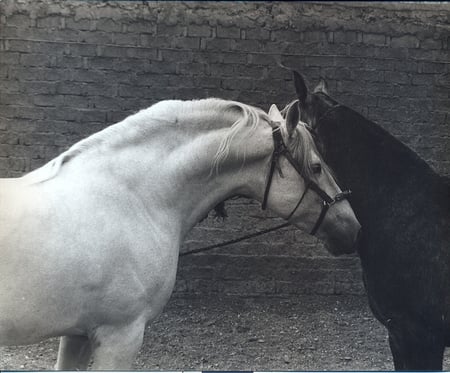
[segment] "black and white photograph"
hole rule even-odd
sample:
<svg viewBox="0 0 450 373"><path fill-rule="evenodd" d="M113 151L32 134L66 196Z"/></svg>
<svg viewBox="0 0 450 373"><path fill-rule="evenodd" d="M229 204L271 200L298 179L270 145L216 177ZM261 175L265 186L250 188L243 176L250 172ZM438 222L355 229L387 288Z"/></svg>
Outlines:
<svg viewBox="0 0 450 373"><path fill-rule="evenodd" d="M450 265L450 2L248 1L0 0L0 371L110 371L196 372L375 371L450 371Z"/></svg>

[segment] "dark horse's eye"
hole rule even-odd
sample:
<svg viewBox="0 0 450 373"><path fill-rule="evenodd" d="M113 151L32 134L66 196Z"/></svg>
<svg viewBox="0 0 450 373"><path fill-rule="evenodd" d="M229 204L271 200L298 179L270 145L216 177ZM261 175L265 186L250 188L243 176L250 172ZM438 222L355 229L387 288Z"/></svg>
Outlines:
<svg viewBox="0 0 450 373"><path fill-rule="evenodd" d="M322 171L322 167L320 163L316 163L318 164L313 164L312 166L312 170L314 174L320 174Z"/></svg>

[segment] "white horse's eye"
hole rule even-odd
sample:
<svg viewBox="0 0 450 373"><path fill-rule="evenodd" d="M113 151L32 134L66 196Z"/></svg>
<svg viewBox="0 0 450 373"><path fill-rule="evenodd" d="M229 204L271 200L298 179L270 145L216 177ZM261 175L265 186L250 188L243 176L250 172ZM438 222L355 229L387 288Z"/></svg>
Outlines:
<svg viewBox="0 0 450 373"><path fill-rule="evenodd" d="M313 164L312 166L312 170L314 174L320 174L322 171L322 167L320 163L316 163L318 164Z"/></svg>

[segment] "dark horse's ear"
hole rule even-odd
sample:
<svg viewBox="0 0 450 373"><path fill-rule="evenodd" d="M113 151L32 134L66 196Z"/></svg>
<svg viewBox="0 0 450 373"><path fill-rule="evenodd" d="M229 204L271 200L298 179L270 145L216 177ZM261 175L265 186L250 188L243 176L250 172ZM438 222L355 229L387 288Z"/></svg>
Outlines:
<svg viewBox="0 0 450 373"><path fill-rule="evenodd" d="M292 70L294 77L294 83L297 96L301 104L305 104L308 92L307 89L304 79L301 74L294 70Z"/></svg>
<svg viewBox="0 0 450 373"><path fill-rule="evenodd" d="M289 136L290 137L298 124L300 119L300 112L298 102L293 102L290 106L287 111L286 116L286 126L287 132Z"/></svg>
<svg viewBox="0 0 450 373"><path fill-rule="evenodd" d="M321 79L319 83L314 90L314 93L322 92L323 93L328 94L328 89L326 81L323 79Z"/></svg>

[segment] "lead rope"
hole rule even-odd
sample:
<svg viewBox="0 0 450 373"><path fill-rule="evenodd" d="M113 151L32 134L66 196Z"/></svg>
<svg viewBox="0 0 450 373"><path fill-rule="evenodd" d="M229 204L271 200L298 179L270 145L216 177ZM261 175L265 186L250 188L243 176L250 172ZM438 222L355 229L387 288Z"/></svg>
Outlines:
<svg viewBox="0 0 450 373"><path fill-rule="evenodd" d="M251 234L245 235L238 238L227 241L220 243L207 246L180 253L179 255L180 257L189 255L197 253L211 250L217 248L233 244L255 237L277 230L284 228L290 225L289 221L284 223L267 229L261 231L255 232Z"/></svg>

